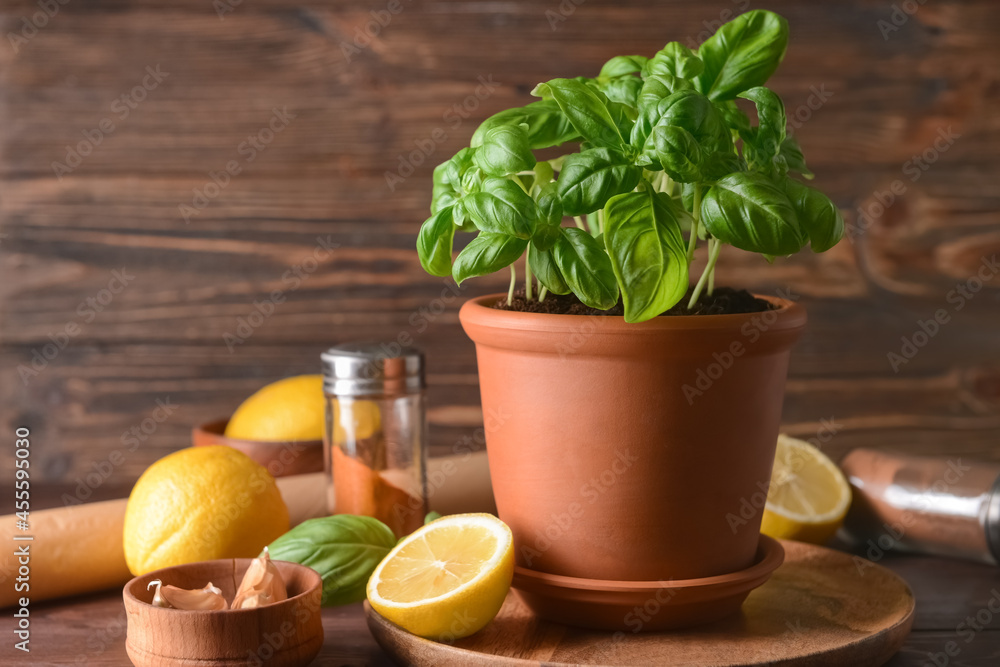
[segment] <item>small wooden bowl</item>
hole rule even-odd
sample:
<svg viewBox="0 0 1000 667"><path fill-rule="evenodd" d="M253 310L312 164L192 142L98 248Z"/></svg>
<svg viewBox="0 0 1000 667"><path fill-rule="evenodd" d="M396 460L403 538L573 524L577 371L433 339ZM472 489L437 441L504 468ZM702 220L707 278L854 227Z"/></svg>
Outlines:
<svg viewBox="0 0 1000 667"><path fill-rule="evenodd" d="M203 588L210 581L221 590L227 601L231 601L252 559L228 559L199 562L157 570L134 578L125 585L123 595L127 618L126 650L135 667L233 667L251 665L266 665L270 667L289 667L307 665L317 656L324 642L320 610L322 582L319 574L307 566L281 561L273 561L284 579L289 596L287 600L253 609L210 611L193 611L152 607L153 590L147 590L148 583L159 578L163 583L187 589Z"/></svg>
<svg viewBox="0 0 1000 667"><path fill-rule="evenodd" d="M324 467L323 440L285 441L258 441L230 438L224 435L229 419L220 419L200 425L192 430L192 441L194 446L223 445L237 449L265 467L274 478L316 472L322 472Z"/></svg>

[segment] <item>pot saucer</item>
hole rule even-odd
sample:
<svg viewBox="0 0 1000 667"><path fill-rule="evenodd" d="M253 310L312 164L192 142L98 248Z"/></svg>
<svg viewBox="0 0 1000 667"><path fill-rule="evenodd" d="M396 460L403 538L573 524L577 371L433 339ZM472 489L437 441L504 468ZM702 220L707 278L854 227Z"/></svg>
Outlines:
<svg viewBox="0 0 1000 667"><path fill-rule="evenodd" d="M753 565L743 570L723 575L683 580L653 581L616 581L578 578L535 571L516 565L512 585L521 599L538 617L571 625L596 629L632 632L663 630L692 626L710 622L737 612L751 590L763 584L784 560L784 550L776 540L761 534Z"/></svg>

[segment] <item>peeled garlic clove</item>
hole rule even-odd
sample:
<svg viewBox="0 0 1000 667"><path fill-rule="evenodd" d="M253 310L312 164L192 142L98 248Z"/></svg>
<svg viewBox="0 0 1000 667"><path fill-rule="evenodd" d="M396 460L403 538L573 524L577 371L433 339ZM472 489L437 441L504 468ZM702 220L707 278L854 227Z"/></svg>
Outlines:
<svg viewBox="0 0 1000 667"><path fill-rule="evenodd" d="M186 610L223 610L227 608L226 602L219 588L214 586L210 581L203 589L188 590L169 585L164 585L158 580L153 580L146 589L155 585L157 588L152 602L153 606Z"/></svg>
<svg viewBox="0 0 1000 667"><path fill-rule="evenodd" d="M230 608L235 609L255 608L287 599L287 591L280 573L275 565L271 561L266 546L263 554L253 561L248 568L240 585Z"/></svg>
<svg viewBox="0 0 1000 667"><path fill-rule="evenodd" d="M171 608L170 604L164 600L161 594L162 582L159 580L154 580L148 583L147 590L156 585L156 589L151 604L156 607L167 608Z"/></svg>

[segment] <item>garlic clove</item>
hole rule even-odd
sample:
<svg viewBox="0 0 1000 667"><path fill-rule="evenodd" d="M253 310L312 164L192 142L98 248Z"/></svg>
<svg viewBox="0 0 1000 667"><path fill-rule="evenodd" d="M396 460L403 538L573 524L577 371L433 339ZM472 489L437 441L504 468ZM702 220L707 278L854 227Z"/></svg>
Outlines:
<svg viewBox="0 0 1000 667"><path fill-rule="evenodd" d="M287 599L287 591L283 580L277 568L270 559L266 546L263 553L250 564L237 591L236 595L231 605L230 609L242 609L255 608Z"/></svg>
<svg viewBox="0 0 1000 667"><path fill-rule="evenodd" d="M214 586L210 581L203 589L188 590L169 585L163 585L161 581L155 580L148 585L147 590L155 585L156 589L152 602L153 606L183 610L223 610L228 607L219 587Z"/></svg>
<svg viewBox="0 0 1000 667"><path fill-rule="evenodd" d="M151 604L156 607L165 608L171 608L170 604L164 600L161 594L162 582L159 580L154 580L148 583L147 590L155 586L156 588Z"/></svg>

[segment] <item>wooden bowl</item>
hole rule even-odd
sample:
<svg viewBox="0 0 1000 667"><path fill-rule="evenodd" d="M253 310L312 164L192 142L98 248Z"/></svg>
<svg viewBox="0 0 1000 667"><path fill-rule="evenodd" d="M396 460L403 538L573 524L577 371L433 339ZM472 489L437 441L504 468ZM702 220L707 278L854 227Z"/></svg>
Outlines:
<svg viewBox="0 0 1000 667"><path fill-rule="evenodd" d="M225 437L224 432L229 420L221 419L200 425L192 430L192 441L194 446L225 445L241 451L266 468L274 478L323 471L324 467L323 440L283 441L255 441Z"/></svg>
<svg viewBox="0 0 1000 667"><path fill-rule="evenodd" d="M252 559L227 559L201 562L161 569L134 578L125 585L123 595L127 618L126 650L135 667L232 667L250 665L266 665L270 667L290 667L310 664L323 645L323 631L320 612L322 581L318 573L306 566L282 561L274 561L285 582L289 599L254 609L210 611L192 611L154 607L151 603L154 591L147 589L149 582L158 578L164 583L187 589L203 588L209 581L221 589L226 601L231 601Z"/></svg>

